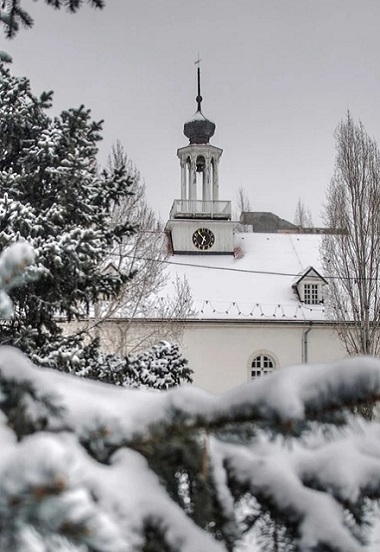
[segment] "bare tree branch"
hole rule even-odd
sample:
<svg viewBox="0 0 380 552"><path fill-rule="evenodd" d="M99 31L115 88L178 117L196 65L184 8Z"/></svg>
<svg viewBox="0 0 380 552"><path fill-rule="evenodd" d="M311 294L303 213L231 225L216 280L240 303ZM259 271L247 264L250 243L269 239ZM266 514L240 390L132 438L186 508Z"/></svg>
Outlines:
<svg viewBox="0 0 380 552"><path fill-rule="evenodd" d="M168 278L165 261L168 256L167 239L161 224L148 204L146 198L145 185L141 180L139 174L125 153L121 144L117 143L113 148L108 164L110 171L125 166L135 182L131 195L127 195L122 202L114 206L110 224L116 226L127 221L138 230L135 234L125 236L110 253L105 264L109 271L114 266L123 272L134 275L123 288L115 300L96 305L95 324L97 334L102 340L112 345L112 350L123 355L149 347L162 340L179 342L183 332L183 321L192 311L192 301L190 288L186 280L177 279L174 284L175 292L172 297L164 297L163 290ZM123 331L116 333L102 322L114 318L124 318ZM142 319L160 319L162 323L151 325L134 325L134 321Z"/></svg>
<svg viewBox="0 0 380 552"><path fill-rule="evenodd" d="M376 142L368 136L362 124L355 124L349 112L336 130L337 154L334 174L329 187L325 209L325 223L337 233L324 236L321 251L325 275L333 278L329 282L327 297L327 310L329 318L338 323L337 330L349 354L363 354L378 355L380 351L379 331L380 327L380 276L379 272L380 250L379 214L380 210L380 155Z"/></svg>
<svg viewBox="0 0 380 552"><path fill-rule="evenodd" d="M243 212L250 212L251 210L250 200L249 199L246 190L241 185L236 193L235 204L235 209L234 218L239 221ZM252 230L251 226L239 223L237 227L237 232L248 232Z"/></svg>
<svg viewBox="0 0 380 552"><path fill-rule="evenodd" d="M310 210L307 208L305 206L300 198L297 203L294 219L294 224L302 228L312 228L313 226L312 218Z"/></svg>

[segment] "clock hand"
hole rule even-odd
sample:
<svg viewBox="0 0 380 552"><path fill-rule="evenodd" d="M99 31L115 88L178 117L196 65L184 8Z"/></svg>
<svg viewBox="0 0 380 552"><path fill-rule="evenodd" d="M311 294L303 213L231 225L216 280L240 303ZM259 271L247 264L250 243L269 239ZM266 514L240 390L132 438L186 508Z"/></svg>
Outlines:
<svg viewBox="0 0 380 552"><path fill-rule="evenodd" d="M202 240L201 244L202 246L205 242L206 238L206 236L202 231L198 230L197 233L200 237Z"/></svg>

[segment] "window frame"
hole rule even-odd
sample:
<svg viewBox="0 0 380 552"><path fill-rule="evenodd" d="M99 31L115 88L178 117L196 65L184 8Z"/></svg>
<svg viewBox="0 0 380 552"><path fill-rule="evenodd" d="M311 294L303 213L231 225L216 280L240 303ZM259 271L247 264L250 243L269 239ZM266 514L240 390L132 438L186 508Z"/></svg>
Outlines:
<svg viewBox="0 0 380 552"><path fill-rule="evenodd" d="M320 283L314 282L303 282L303 302L308 305L319 305L322 301L322 287Z"/></svg>
<svg viewBox="0 0 380 552"><path fill-rule="evenodd" d="M273 354L267 351L261 350L263 351L257 351L250 357L248 369L248 377L249 381L251 381L274 372L278 363L277 362Z"/></svg>

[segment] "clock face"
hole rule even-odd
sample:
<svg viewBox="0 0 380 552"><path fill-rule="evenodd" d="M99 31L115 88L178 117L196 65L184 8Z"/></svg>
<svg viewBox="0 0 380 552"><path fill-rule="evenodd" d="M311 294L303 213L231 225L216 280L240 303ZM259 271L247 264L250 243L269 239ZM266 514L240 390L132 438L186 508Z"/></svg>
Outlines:
<svg viewBox="0 0 380 552"><path fill-rule="evenodd" d="M215 241L215 237L213 233L210 229L206 228L198 228L194 233L192 239L193 243L195 247L201 250L206 250L210 249L213 245Z"/></svg>

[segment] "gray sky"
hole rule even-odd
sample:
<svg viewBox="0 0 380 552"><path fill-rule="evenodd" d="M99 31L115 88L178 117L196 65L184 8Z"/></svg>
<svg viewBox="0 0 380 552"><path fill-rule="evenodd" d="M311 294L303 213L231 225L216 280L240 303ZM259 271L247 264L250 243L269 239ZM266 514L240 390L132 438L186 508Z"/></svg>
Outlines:
<svg viewBox="0 0 380 552"><path fill-rule="evenodd" d="M85 7L75 15L55 11L41 2L23 0L36 19L33 30L21 30L17 37L0 46L14 57L13 73L30 77L34 92L53 89L55 93L54 111L83 104L92 109L94 119L105 119L100 161L104 162L112 145L118 138L146 181L149 202L165 221L173 200L180 196L180 172L176 149L189 143L182 133L184 123L196 110L196 75L194 62L199 52L202 59L203 113L218 125L212 143L224 150L220 165L220 199L234 199L239 185L245 188L253 210L271 211L292 222L298 197L309 207L317 225L334 163L334 130L349 108L356 120L361 119L370 135L380 138L380 31L380 1L371 0L106 0L106 9L99 11Z"/></svg>

